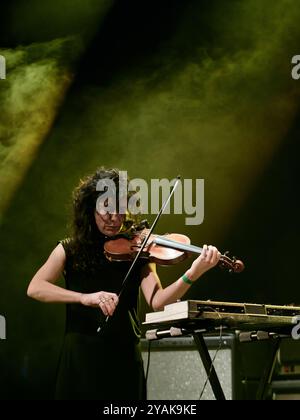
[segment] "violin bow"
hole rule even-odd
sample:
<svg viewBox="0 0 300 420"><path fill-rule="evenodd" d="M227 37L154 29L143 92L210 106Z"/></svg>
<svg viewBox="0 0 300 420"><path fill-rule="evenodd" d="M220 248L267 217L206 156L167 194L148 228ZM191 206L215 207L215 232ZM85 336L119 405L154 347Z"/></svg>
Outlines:
<svg viewBox="0 0 300 420"><path fill-rule="evenodd" d="M175 178L175 182L170 193L168 197L163 204L157 215L144 240L141 245L139 250L131 264L123 280L118 297L119 300L124 291L128 282L129 277L135 267L136 263L144 249L153 231L159 220L159 219L169 203L177 187L181 177L179 175ZM110 317L108 314L104 323L98 327L97 332L103 331L105 324L106 326Z"/></svg>

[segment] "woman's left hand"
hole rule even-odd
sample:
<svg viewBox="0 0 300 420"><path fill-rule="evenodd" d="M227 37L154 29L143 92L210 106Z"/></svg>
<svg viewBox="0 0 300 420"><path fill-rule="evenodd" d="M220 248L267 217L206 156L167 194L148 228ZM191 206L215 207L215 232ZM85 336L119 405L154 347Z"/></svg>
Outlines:
<svg viewBox="0 0 300 420"><path fill-rule="evenodd" d="M204 273L212 268L217 265L217 264L220 259L221 254L216 247L209 245L210 246L204 245L201 253L197 259L193 262L191 267L186 273L189 279L195 281Z"/></svg>

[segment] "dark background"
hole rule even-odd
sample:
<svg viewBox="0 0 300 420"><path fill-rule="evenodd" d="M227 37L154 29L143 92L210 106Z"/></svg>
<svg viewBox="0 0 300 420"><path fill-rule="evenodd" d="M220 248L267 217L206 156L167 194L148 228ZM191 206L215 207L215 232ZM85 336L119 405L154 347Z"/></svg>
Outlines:
<svg viewBox="0 0 300 420"><path fill-rule="evenodd" d="M140 1L121 0L113 2L45 2L43 7L33 0L8 2L2 10L0 27L1 47L12 54L22 47L27 51L27 60L21 66L30 65L44 56L72 75L72 81L57 103L54 119L35 152L24 167L19 163L10 167L6 159L1 162L1 174L22 174L2 208L0 230L1 280L0 313L6 317L8 339L0 341L1 399L51 399L64 325L64 307L59 305L46 305L27 299L26 290L30 279L47 257L58 240L68 235L71 192L81 177L102 164L128 170L130 177L173 179L179 172L183 178L205 178L205 220L201 226L185 226L184 216L164 215L157 229L160 233L173 231L188 234L194 244L213 243L222 251L229 249L245 262L246 268L241 275L231 275L216 268L207 273L187 294L186 298L279 304L300 304L297 239L299 230L298 163L300 120L299 96L300 82L291 79L291 57L298 53L300 34L297 1L270 2L266 1ZM190 264L190 260L173 268L158 268L164 286L178 278ZM22 129L27 119L25 112L12 119L14 110L2 109L1 125ZM81 39L81 45L73 41L63 47L63 55L45 51L49 42L70 35ZM12 78L18 70L18 65L7 68L7 80L0 83L0 94L4 99L17 79ZM6 153L18 141L1 131L1 142ZM37 98L29 96L27 104L34 104ZM143 304L141 319L149 309ZM46 79L40 90L47 89Z"/></svg>

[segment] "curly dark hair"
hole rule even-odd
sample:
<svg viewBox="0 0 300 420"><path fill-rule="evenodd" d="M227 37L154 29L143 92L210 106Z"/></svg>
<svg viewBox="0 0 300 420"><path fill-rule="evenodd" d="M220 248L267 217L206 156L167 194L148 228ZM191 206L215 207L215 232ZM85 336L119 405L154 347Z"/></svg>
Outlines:
<svg viewBox="0 0 300 420"><path fill-rule="evenodd" d="M101 167L93 174L81 179L79 184L73 192L73 223L72 227L73 233L72 237L76 244L85 246L86 245L92 245L99 240L102 235L96 224L94 214L97 200L101 193L96 189L98 181L102 179L110 179L114 181L118 191L119 179L119 170L115 168L108 169Z"/></svg>
<svg viewBox="0 0 300 420"><path fill-rule="evenodd" d="M68 240L69 246L69 251L73 258L73 264L78 267L92 269L103 256L101 249L100 244L105 242L106 238L104 234L100 232L96 224L95 215L97 200L103 193L97 190L98 181L104 179L109 179L114 181L116 188L116 199L118 202L119 194L119 176L120 170L116 168L111 168L99 167L95 173L87 176L80 180L79 185L73 190L73 215L71 229L71 236ZM120 231L121 234L130 232L131 228L139 223L140 219L139 215L133 215L127 212ZM132 193L126 191L129 198Z"/></svg>

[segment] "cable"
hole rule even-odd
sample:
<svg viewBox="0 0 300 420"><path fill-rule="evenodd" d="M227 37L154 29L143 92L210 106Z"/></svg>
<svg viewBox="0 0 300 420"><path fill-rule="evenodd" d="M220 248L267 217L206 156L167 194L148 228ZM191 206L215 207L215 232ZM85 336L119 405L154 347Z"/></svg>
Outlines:
<svg viewBox="0 0 300 420"><path fill-rule="evenodd" d="M200 393L199 399L200 401L202 397L206 388L208 382L210 378L216 357L218 353L221 350L222 346L223 330L223 326L221 323L220 327L219 344L219 345L218 349L216 351L211 363L210 369L205 382L203 386L202 390ZM214 311L215 312L216 312L222 322L222 318L220 314L215 308L211 307L207 307L203 309L209 309Z"/></svg>
<svg viewBox="0 0 300 420"><path fill-rule="evenodd" d="M148 340L148 344L147 357L147 363L145 376L146 386L147 384L149 371L150 361L150 356L151 344L151 340Z"/></svg>

